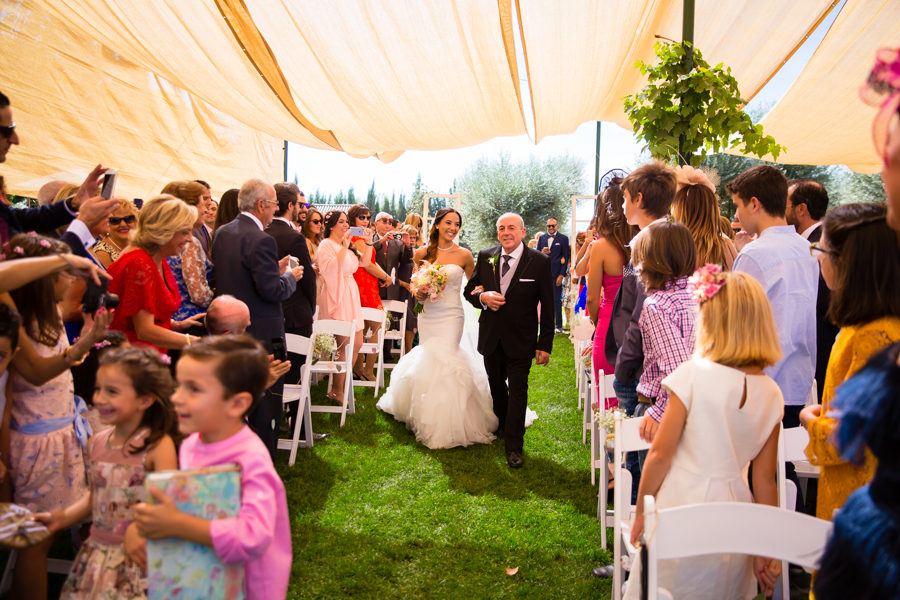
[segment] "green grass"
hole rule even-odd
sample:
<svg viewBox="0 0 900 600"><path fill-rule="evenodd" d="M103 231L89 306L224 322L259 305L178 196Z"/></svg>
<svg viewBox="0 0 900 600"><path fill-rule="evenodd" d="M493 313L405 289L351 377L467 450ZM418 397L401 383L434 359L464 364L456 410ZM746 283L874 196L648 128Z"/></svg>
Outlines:
<svg viewBox="0 0 900 600"><path fill-rule="evenodd" d="M612 561L609 553L601 549L599 524L596 519L596 488L590 487L589 450L581 444L581 415L575 404L573 349L566 337L557 335L549 368L532 367L528 403L540 417L526 432L523 469L508 469L502 442L445 450L430 450L417 443L405 425L376 410L371 388L357 388L356 414L348 416L344 428L339 427L339 415L313 414L314 431L331 435L311 449L300 449L294 467L287 467L287 452L279 452L277 467L285 485L290 512L294 555L289 598L609 598L610 582L591 577L590 569ZM322 402L324 384L313 391L314 403ZM507 576L505 568L519 568L517 575Z"/></svg>

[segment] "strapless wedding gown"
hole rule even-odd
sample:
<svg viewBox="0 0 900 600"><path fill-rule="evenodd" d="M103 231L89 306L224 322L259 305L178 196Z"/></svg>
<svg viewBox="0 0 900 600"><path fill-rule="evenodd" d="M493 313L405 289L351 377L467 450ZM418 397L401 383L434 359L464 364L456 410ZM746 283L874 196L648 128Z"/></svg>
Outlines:
<svg viewBox="0 0 900 600"><path fill-rule="evenodd" d="M465 315L461 292L464 270L455 264L446 266L449 277L443 295L436 302L426 302L424 311L418 318L420 345L414 348L400 360L391 375L391 384L377 404L377 408L395 417L415 433L417 441L432 449L471 445L477 443L489 443L495 439L493 432L498 428L498 420L494 412L487 376L480 355L465 350L461 344L465 326Z"/></svg>

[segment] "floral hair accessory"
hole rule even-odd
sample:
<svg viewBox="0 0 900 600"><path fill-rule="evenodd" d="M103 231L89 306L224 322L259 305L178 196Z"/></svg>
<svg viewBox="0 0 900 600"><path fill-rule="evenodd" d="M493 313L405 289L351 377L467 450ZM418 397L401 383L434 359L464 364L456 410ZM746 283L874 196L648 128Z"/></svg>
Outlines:
<svg viewBox="0 0 900 600"><path fill-rule="evenodd" d="M710 299L717 294L726 283L726 275L720 265L709 263L696 270L688 279L687 289L698 304L702 304Z"/></svg>
<svg viewBox="0 0 900 600"><path fill-rule="evenodd" d="M681 190L685 186L702 185L708 188L714 193L716 192L716 185L721 181L715 170L707 170L700 168L695 168L689 165L686 165L676 168L677 190Z"/></svg>
<svg viewBox="0 0 900 600"><path fill-rule="evenodd" d="M161 362L166 365L171 365L171 358L166 354L161 354L159 357Z"/></svg>
<svg viewBox="0 0 900 600"><path fill-rule="evenodd" d="M859 95L864 102L870 105L879 107L879 111L873 122L873 140L877 152L884 158L889 130L891 121L900 106L900 49L881 48L877 51L875 63L866 82L859 90Z"/></svg>
<svg viewBox="0 0 900 600"><path fill-rule="evenodd" d="M15 246L13 249L14 252L20 255L24 255L25 253L24 249L20 246Z"/></svg>
<svg viewBox="0 0 900 600"><path fill-rule="evenodd" d="M40 246L41 246L48 249L52 247L49 241L45 239L43 239L39 241Z"/></svg>

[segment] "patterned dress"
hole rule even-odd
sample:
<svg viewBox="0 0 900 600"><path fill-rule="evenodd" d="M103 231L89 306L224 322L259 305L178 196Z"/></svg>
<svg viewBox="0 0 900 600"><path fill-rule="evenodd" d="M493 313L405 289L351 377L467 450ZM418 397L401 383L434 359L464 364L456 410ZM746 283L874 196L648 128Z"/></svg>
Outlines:
<svg viewBox="0 0 900 600"><path fill-rule="evenodd" d="M359 267L354 273L354 278L358 286L361 306L365 308L374 308L379 310L383 310L383 305L379 293L379 280L374 276L367 272L363 267ZM371 261L375 261L375 249L367 246L366 250L371 250ZM350 239L354 243L365 238L355 236Z"/></svg>
<svg viewBox="0 0 900 600"><path fill-rule="evenodd" d="M91 451L90 462L92 493L92 525L89 539L84 542L76 557L60 596L61 600L91 599L122 600L146 597L146 579L137 566L129 567L125 566L124 539L126 528L134 521L134 506L145 499L144 485L146 449L131 455L123 446L113 447L109 446L109 438L115 429L109 429L94 436ZM143 430L131 439L129 445L140 447L150 430Z"/></svg>
<svg viewBox="0 0 900 600"><path fill-rule="evenodd" d="M106 238L102 238L93 248L94 252L101 251L106 252L110 257L112 262L115 262L120 256L122 251Z"/></svg>
<svg viewBox="0 0 900 600"><path fill-rule="evenodd" d="M213 298L213 266L196 237L191 237L183 253L177 256L171 256L166 259L176 280L182 301L180 308L176 311L172 318L177 321L184 320L199 314L205 313Z"/></svg>
<svg viewBox="0 0 900 600"><path fill-rule="evenodd" d="M66 370L41 386L33 386L17 372L12 373L10 451L9 466L15 502L22 505L36 504L35 512L51 512L64 509L82 497L88 491L84 454L81 444L77 438L74 423L47 433L27 434L15 430L41 421L71 416L75 410L73 377L70 370ZM61 332L55 347L44 346L28 337L20 340L20 344L30 343L40 357L45 358L60 355L69 345L67 337Z"/></svg>

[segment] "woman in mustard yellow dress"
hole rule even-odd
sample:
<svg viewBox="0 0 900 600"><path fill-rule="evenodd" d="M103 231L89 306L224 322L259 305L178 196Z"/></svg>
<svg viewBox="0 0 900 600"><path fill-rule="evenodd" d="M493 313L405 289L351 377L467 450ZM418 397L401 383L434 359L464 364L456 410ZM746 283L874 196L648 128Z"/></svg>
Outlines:
<svg viewBox="0 0 900 600"><path fill-rule="evenodd" d="M828 316L841 329L831 353L826 375L821 405L810 406L801 411L800 420L810 433L810 443L806 451L811 463L820 467L817 503L817 517L830 521L835 510L841 507L852 492L870 482L875 472L876 460L867 450L865 462L859 467L842 461L830 438L838 421L828 408L837 387L865 365L869 358L891 344L900 340L900 236L886 224L887 211L884 204L863 203L844 205L831 210L824 219L821 241L810 249L818 257L824 282L832 292Z"/></svg>

